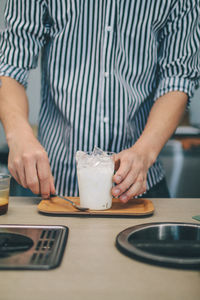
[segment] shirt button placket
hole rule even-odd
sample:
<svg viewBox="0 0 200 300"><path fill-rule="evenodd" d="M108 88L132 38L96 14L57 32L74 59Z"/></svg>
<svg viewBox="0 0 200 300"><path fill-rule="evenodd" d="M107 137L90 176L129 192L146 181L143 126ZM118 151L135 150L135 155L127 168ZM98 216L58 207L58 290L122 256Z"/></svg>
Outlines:
<svg viewBox="0 0 200 300"><path fill-rule="evenodd" d="M102 141L105 147L109 144L109 113L108 108L109 106L107 102L110 99L106 99L103 97L108 97L106 94L107 86L109 83L109 79L111 74L110 71L110 63L111 55L110 50L111 52L112 44L111 46L112 41L113 25L112 27L113 19L113 14L110 18L110 14L109 13L105 15L105 19L104 34L102 52L102 70L101 68L102 74L102 89L101 110L101 135ZM108 1L108 5L112 6L113 5L113 1ZM114 7L108 7L107 12L108 12Z"/></svg>
<svg viewBox="0 0 200 300"><path fill-rule="evenodd" d="M106 35L108 34L112 31L112 27L108 25L106 26L105 27L105 32L104 47L104 65L103 63L104 70L103 77L104 75L104 80L109 79L109 74L110 76L109 70L107 70L106 65L106 55L109 55L109 53L106 53L106 47L109 42L109 36ZM106 105L104 99L102 99L102 115L101 119L102 127L102 133L103 131L105 136L106 134L105 132L108 130L106 129L109 124L109 120L108 116L105 115L105 110L106 112L105 105ZM103 84L105 90L106 85L105 81Z"/></svg>
<svg viewBox="0 0 200 300"><path fill-rule="evenodd" d="M105 29L107 32L111 32L112 30L112 26L108 25L105 27Z"/></svg>

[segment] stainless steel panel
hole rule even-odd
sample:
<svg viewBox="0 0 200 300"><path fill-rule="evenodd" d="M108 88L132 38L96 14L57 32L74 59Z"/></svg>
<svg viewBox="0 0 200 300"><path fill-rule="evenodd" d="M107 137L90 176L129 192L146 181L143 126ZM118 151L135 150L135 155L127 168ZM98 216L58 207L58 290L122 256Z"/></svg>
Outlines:
<svg viewBox="0 0 200 300"><path fill-rule="evenodd" d="M19 251L11 251L7 250L7 256L2 250L0 257L0 269L49 269L57 267L61 262L62 257L65 247L68 235L68 228L64 226L57 226L21 225L0 225L0 233L7 233L16 234L22 237L27 237L32 240L33 244L30 249ZM4 242L0 243L1 247L3 247L3 243ZM5 245L6 248L6 241L4 241Z"/></svg>

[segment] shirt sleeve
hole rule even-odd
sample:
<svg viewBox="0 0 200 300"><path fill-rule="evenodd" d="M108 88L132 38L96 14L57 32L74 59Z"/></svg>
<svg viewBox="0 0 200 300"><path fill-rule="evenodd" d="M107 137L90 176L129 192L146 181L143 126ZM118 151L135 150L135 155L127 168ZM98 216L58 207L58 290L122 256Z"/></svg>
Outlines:
<svg viewBox="0 0 200 300"><path fill-rule="evenodd" d="M155 96L155 100L165 94L171 91L181 91L186 93L190 99L193 95L195 89L199 85L200 75L200 4L199 0L180 0L175 2L175 4L171 12L165 25L159 35L158 44L158 60L159 60L157 77L158 79L158 84Z"/></svg>
<svg viewBox="0 0 200 300"><path fill-rule="evenodd" d="M0 76L7 76L15 79L26 87L29 70L37 66L39 52L45 41L45 27L43 23L43 19L46 3L42 0L34 1L36 0L17 0L19 1L12 0L8 0L5 10L5 29L0 34Z"/></svg>

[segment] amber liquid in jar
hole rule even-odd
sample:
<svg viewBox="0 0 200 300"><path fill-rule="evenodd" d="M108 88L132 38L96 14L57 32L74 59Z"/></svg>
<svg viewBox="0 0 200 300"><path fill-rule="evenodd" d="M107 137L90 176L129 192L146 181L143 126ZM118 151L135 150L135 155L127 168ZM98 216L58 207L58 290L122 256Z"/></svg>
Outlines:
<svg viewBox="0 0 200 300"><path fill-rule="evenodd" d="M5 190L0 190L0 215L4 214L6 213L8 209L9 193L9 189L3 189Z"/></svg>

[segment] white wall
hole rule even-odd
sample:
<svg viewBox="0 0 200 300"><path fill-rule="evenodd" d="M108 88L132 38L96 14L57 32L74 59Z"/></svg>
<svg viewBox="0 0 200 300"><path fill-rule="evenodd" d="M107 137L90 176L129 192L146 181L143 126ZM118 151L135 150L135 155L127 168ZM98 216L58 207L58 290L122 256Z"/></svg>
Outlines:
<svg viewBox="0 0 200 300"><path fill-rule="evenodd" d="M35 70L34 70L30 73L28 89L27 88L28 99L29 97L30 114L29 119L31 124L37 124L39 107L40 105L40 67L39 67ZM190 110L190 116L191 124L200 127L200 89L198 89L195 94L194 98L192 100ZM3 29L4 25L4 21L3 14L4 7L7 0L0 0L0 29ZM5 143L5 137L3 131L1 123L0 125L0 146Z"/></svg>

